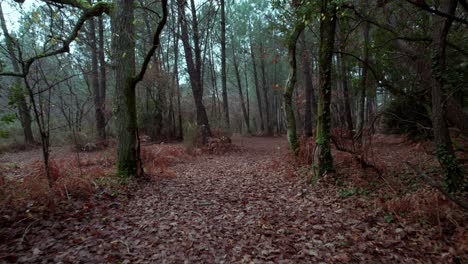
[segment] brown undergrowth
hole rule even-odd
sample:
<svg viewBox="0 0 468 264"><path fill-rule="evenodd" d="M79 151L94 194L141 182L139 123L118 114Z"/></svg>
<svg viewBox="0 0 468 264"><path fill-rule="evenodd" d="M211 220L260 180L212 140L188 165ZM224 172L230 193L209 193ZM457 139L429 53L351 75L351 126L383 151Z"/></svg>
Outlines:
<svg viewBox="0 0 468 264"><path fill-rule="evenodd" d="M39 160L20 165L13 163L3 164L0 168L0 212L7 221L38 214L52 213L65 208L74 203L82 204L93 199L101 199L107 197L113 197L120 194L125 195L129 187L124 179L118 177L115 172L115 166L116 160L115 149L108 149L103 151L95 152L91 155L72 153L63 158L49 160L49 172L53 182L50 186L45 173L43 162ZM175 173L170 170L171 166L192 158L179 146L165 145L161 144L142 148L141 155L144 166L145 174L151 179L175 177Z"/></svg>
<svg viewBox="0 0 468 264"><path fill-rule="evenodd" d="M431 188L417 175L406 167L403 162L410 161L419 166L437 180L441 181L441 176L436 159L428 149L428 143L416 143L403 136L363 134L363 144L358 145L354 142L352 134L341 130L332 130L332 149L336 172L321 178L315 185L313 189L327 192L334 191L339 198L345 203L354 203L353 207L371 209L373 217L384 219L388 224L402 227L415 233L422 232L449 246L452 254L462 256L468 253L466 213L437 190ZM288 169L290 175L307 176L310 183L311 166L314 146L314 140L301 137L299 155L295 160L289 155L284 160L291 164ZM439 242L434 242L437 248Z"/></svg>

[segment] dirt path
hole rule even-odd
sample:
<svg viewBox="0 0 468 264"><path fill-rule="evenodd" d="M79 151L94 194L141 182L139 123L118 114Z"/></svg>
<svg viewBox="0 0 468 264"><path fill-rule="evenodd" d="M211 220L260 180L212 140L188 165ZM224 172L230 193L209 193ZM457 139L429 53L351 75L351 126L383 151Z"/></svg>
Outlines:
<svg viewBox="0 0 468 264"><path fill-rule="evenodd" d="M97 206L88 213L62 220L42 220L30 223L23 232L7 242L0 240L0 257L5 261L31 262L118 263L250 263L341 263L439 263L445 261L442 252L431 252L430 247L422 244L415 238L410 240L411 230L389 226L383 219L375 218L371 210L343 201L334 193L315 192L309 189L296 178L291 178L279 161L284 158L285 140L280 138L243 138L236 141L244 150L220 156L202 156L171 168L176 174L175 178L162 179L137 191L128 202L118 201Z"/></svg>

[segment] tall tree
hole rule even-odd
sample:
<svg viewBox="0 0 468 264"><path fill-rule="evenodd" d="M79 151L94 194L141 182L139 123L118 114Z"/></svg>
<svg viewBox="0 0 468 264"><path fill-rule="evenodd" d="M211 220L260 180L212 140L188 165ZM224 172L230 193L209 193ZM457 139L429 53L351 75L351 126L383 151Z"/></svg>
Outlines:
<svg viewBox="0 0 468 264"><path fill-rule="evenodd" d="M302 59L303 76L304 80L305 92L304 130L306 138L309 138L313 136L313 114L312 110L316 105L316 101L313 89L312 70L312 65L311 54L308 48L306 40L306 31L304 30L301 36L301 41L303 50Z"/></svg>
<svg viewBox="0 0 468 264"><path fill-rule="evenodd" d="M296 53L297 41L299 37L305 26L304 20L308 19L306 16L303 20L302 16L299 16L300 21L296 22L291 33L287 37L288 58L289 66L289 74L283 96L284 100L284 106L286 114L287 124L287 135L289 147L292 153L296 156L298 153L299 147L299 143L297 138L296 125L296 121L295 117L293 104L292 99L294 91L297 81L297 66Z"/></svg>
<svg viewBox="0 0 468 264"><path fill-rule="evenodd" d="M265 104L265 115L266 119L265 120L265 124L267 131L267 135L273 135L273 129L271 120L270 107L268 92L269 90L267 86L267 81L265 60L265 52L263 42L261 41L259 46L260 52L261 61L260 65L262 76L262 87L263 97Z"/></svg>
<svg viewBox="0 0 468 264"><path fill-rule="evenodd" d="M361 81L359 89L358 113L357 116L356 138L360 143L362 139L363 128L365 121L365 107L367 86L368 82L367 83L368 76L367 72L369 61L369 22L364 20L363 28L364 46L363 44L364 54L364 61L361 68ZM368 13L368 0L364 0L364 8Z"/></svg>
<svg viewBox="0 0 468 264"><path fill-rule="evenodd" d="M250 123L249 118L246 107L242 90L242 83L240 75L239 66L236 56L234 44L234 37L232 37L232 51L234 68L236 77L238 90L240 102L242 113L247 129L247 133L251 135Z"/></svg>
<svg viewBox="0 0 468 264"><path fill-rule="evenodd" d="M431 88L432 104L432 122L434 134L434 143L437 149L437 155L440 162L445 171L447 184L450 191L456 191L463 188L463 175L455 156L446 120L446 96L444 91L447 84L446 75L446 48L447 44L446 40L453 20L454 19L440 16L434 17L434 29L435 27L432 49L432 67L433 83ZM443 0L441 3L441 11L454 17L457 4L457 0Z"/></svg>
<svg viewBox="0 0 468 264"><path fill-rule="evenodd" d="M107 74L106 70L105 49L104 20L103 16L99 16L98 20L99 50L98 48L99 66L99 107L99 111L102 116L99 121L104 123L102 130L99 131L103 134L100 134L100 138L104 140L106 139L106 132L105 128L106 124L105 114L106 106Z"/></svg>
<svg viewBox="0 0 468 264"><path fill-rule="evenodd" d="M330 147L331 117L330 109L331 99L331 84L332 62L332 58L334 46L336 23L336 5L330 0L321 0L320 38L319 51L319 94L317 110L316 144L314 154L314 173L318 178L326 172L334 171L333 160Z"/></svg>
<svg viewBox="0 0 468 264"><path fill-rule="evenodd" d="M118 141L117 148L117 168L120 175L125 176L143 176L143 171L140 156L140 145L138 131L136 103L136 86L143 78L150 63L152 57L160 45L160 36L167 20L167 0L162 0L162 6L163 14L153 35L152 44L149 50L145 55L143 62L139 71L136 74L135 67L135 46L134 23L134 0L116 0L112 15L113 31L112 46L113 44L113 57L116 70L116 108Z"/></svg>
<svg viewBox="0 0 468 264"><path fill-rule="evenodd" d="M197 19L196 8L194 0L191 0L190 7L192 18L191 24L193 44L190 41L188 26L188 21L186 17L185 10L187 4L185 0L178 0L179 14L179 19L181 27L181 39L184 47L185 57L189 75L190 82L196 107L197 117L197 123L201 130L202 138L202 143L206 144L211 135L211 131L205 107L203 103L203 93L202 70L201 50L199 40L198 20ZM192 45L194 50L192 53Z"/></svg>
<svg viewBox="0 0 468 264"><path fill-rule="evenodd" d="M251 28L250 21L249 22L249 42L252 65L254 80L255 89L257 102L258 110L260 118L260 128L262 133L266 132L265 131L265 124L263 114L262 100L260 90L261 90L259 82L257 69L257 65L254 46L253 45Z"/></svg>
<svg viewBox="0 0 468 264"><path fill-rule="evenodd" d="M225 129L229 130L230 128L229 107L228 103L227 86L227 82L226 59L226 17L225 4L225 0L220 0L221 10L221 68L222 86L223 108L224 115Z"/></svg>
<svg viewBox="0 0 468 264"><path fill-rule="evenodd" d="M100 55L99 52L98 43L96 35L96 26L95 19L93 18L89 20L89 30L88 35L91 54L91 81L93 93L94 100L95 116L97 133L100 140L106 140L105 125L105 120L104 113L102 109L101 89L102 83L100 83L99 68L98 60Z"/></svg>

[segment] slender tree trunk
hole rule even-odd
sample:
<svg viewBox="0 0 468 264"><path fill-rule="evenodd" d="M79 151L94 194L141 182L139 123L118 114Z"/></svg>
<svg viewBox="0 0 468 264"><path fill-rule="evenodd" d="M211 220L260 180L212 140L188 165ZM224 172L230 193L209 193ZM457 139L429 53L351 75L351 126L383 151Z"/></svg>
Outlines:
<svg viewBox="0 0 468 264"><path fill-rule="evenodd" d="M434 145L436 146L438 159L445 171L447 184L450 192L454 192L463 188L463 175L455 156L446 120L446 97L444 93L444 88L446 84L445 76L446 66L446 39L452 23L452 19L440 17L435 17L434 22L435 34L434 34L432 58L433 62L432 68L433 82L431 91L432 101L432 122L434 134ZM443 0L441 8L445 13L454 15L458 1L452 0Z"/></svg>
<svg viewBox="0 0 468 264"><path fill-rule="evenodd" d="M369 60L369 23L365 20L363 29L364 43L364 61L362 64L362 68L360 88L359 93L358 110L357 121L357 125L356 138L358 142L362 142L362 136L365 120L365 105L367 85L367 80L368 76L367 71L367 67ZM364 0L364 7L366 11L368 7L368 0Z"/></svg>
<svg viewBox="0 0 468 264"><path fill-rule="evenodd" d="M248 120L250 120L250 103L249 90L247 68L247 61L244 57L244 75L245 81L246 99L247 117Z"/></svg>
<svg viewBox="0 0 468 264"><path fill-rule="evenodd" d="M320 24L319 73L319 98L317 112L316 146L314 153L314 174L318 177L322 176L325 172L329 172L334 170L333 163L333 158L331 153L330 144L331 116L330 110L331 98L331 83L332 57L334 48L334 44L336 24L336 9L331 0L321 0L321 14L322 18Z"/></svg>
<svg viewBox="0 0 468 264"><path fill-rule="evenodd" d="M179 83L179 75L178 71L179 59L179 47L180 25L180 21L174 17L172 20L172 26L174 30L176 30L173 40L174 63L173 68L173 74L172 76L173 80L173 84L175 87L177 110L177 127L178 131L177 133L177 137L182 140L183 138L183 125L181 107L181 93ZM174 5L177 4L174 0L171 3L171 12L173 15L175 14Z"/></svg>
<svg viewBox="0 0 468 264"><path fill-rule="evenodd" d="M265 104L265 111L267 134L269 136L273 135L273 129L271 124L270 111L270 107L268 95L268 90L266 78L266 70L265 59L263 58L261 59L261 63L262 83L262 87L263 97ZM261 41L260 43L260 54L263 55L264 51L263 43Z"/></svg>
<svg viewBox="0 0 468 264"><path fill-rule="evenodd" d="M343 94L343 105L342 103L343 108L344 120L346 121L347 127L346 127L349 133L353 133L353 123L351 107L350 103L349 90L348 84L347 63L346 56L342 53L345 52L346 45L344 37L342 31L342 27L339 34L337 35L339 44L339 54L337 54L337 70Z"/></svg>
<svg viewBox="0 0 468 264"><path fill-rule="evenodd" d="M248 135L249 134L251 134L250 125L250 124L244 100L244 96L243 96L241 79L239 70L239 66L237 61L235 52L234 47L234 45L232 45L232 50L234 67L237 83L239 95L241 106L242 112L246 126Z"/></svg>
<svg viewBox="0 0 468 264"><path fill-rule="evenodd" d="M302 63L303 69L303 73L305 89L305 101L304 126L305 135L308 139L313 136L313 118L312 105L315 105L315 98L313 92L313 84L311 66L311 55L307 47L305 31L302 32L301 39L303 50Z"/></svg>
<svg viewBox="0 0 468 264"><path fill-rule="evenodd" d="M89 21L89 42L91 54L91 80L93 95L95 112L96 126L97 133L100 140L105 140L105 121L104 114L102 111L102 104L100 87L99 78L99 73L98 56L99 58L98 49L98 45L96 35L96 28L95 19L91 18Z"/></svg>
<svg viewBox="0 0 468 264"><path fill-rule="evenodd" d="M203 84L201 78L201 52L199 44L198 29L198 22L196 16L196 8L193 0L191 0L192 19L193 41L193 46L190 42L187 21L185 14L185 10L186 0L178 0L179 12L179 16L181 27L181 37L184 48L186 62L195 103L197 114L197 123L201 130L202 136L202 143L206 144L211 134L209 123L205 107L203 103ZM192 45L194 48L195 62L194 60L192 50Z"/></svg>
<svg viewBox="0 0 468 264"><path fill-rule="evenodd" d="M283 96L284 100L284 105L287 121L287 136L290 150L294 156L297 156L299 149L299 143L297 138L296 123L292 98L296 84L297 80L297 69L296 52L297 40L299 37L305 26L303 22L299 22L294 28L290 36L288 36L288 41L287 45L288 49L289 75ZM280 121L277 121L278 125L279 125Z"/></svg>
<svg viewBox="0 0 468 264"><path fill-rule="evenodd" d="M225 0L220 0L221 10L221 68L222 86L223 108L225 125L224 123L225 129L230 130L230 126L229 109L227 91L227 85L226 62L226 19L225 4Z"/></svg>
<svg viewBox="0 0 468 264"><path fill-rule="evenodd" d="M15 79L15 86L12 93L13 98L15 98L15 103L18 109L19 117L21 125L23 129L24 136L26 144L35 144L35 142L32 130L32 120L27 102L23 85L21 79ZM15 53L14 42L12 38L9 34L7 26L5 21L1 3L0 4L0 21L9 57L15 72L20 72L20 67L17 59Z"/></svg>
<svg viewBox="0 0 468 264"><path fill-rule="evenodd" d="M339 61L340 61L339 66L341 85L342 83L344 105L345 119L347 124L347 128L349 132L353 132L353 121L351 111L349 92L348 81L347 73L346 60L345 56L341 53L337 57Z"/></svg>
<svg viewBox="0 0 468 264"><path fill-rule="evenodd" d="M257 66L254 48L253 47L251 32L250 32L249 36L250 46L250 52L251 56L252 64L254 79L256 95L258 110L260 118L260 125L261 133L264 133L265 131L264 121L263 112L262 102L260 90L261 90L259 83L257 70Z"/></svg>
<svg viewBox="0 0 468 264"><path fill-rule="evenodd" d="M100 113L102 114L102 118L103 126L101 138L105 140L106 138L106 133L105 129L107 121L105 117L106 101L106 93L107 87L106 89L107 77L106 69L105 52L105 46L104 23L103 18L101 15L98 20L99 34L99 48L98 52L100 68L99 71L100 75L99 84Z"/></svg>

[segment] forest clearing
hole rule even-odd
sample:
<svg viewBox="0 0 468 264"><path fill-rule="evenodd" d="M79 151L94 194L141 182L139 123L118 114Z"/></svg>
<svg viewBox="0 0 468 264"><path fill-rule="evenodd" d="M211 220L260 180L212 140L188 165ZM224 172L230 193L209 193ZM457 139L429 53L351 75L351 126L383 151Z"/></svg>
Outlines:
<svg viewBox="0 0 468 264"><path fill-rule="evenodd" d="M69 0L0 0L0 263L468 263L468 177L468 3L464 0Z"/></svg>

